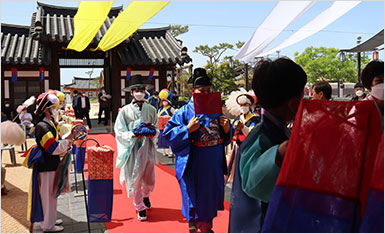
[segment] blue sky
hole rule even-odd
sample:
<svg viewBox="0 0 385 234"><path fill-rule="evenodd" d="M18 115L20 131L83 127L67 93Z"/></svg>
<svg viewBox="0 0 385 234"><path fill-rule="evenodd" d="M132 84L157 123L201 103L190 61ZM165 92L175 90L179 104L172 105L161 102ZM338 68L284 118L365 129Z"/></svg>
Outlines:
<svg viewBox="0 0 385 234"><path fill-rule="evenodd" d="M188 47L190 55L193 59L194 67L206 65L206 58L192 51L195 47L206 44L210 46L223 42L232 43L239 41L247 41L258 26L270 12L276 3L275 1L173 1L140 28L148 28L161 27L173 24L190 25L190 31L178 37ZM363 42L384 28L384 1L364 1L321 31L281 51L280 56L287 56L293 59L296 51L302 53L306 47L311 46L318 47L322 46L343 49L355 47L357 36L361 36ZM1 0L1 22L14 24L29 25L32 13L36 10L36 1L7 1ZM319 1L306 13L302 17L287 28L268 48L272 47L291 35L329 6L332 1ZM62 83L69 83L73 76L87 76L84 72L90 69L61 69ZM41 1L47 4L78 7L78 1ZM130 1L114 1L113 6L128 5ZM225 52L226 56L234 55L236 51ZM99 74L100 69L94 69L95 74ZM382 51L379 58L384 59L384 55Z"/></svg>

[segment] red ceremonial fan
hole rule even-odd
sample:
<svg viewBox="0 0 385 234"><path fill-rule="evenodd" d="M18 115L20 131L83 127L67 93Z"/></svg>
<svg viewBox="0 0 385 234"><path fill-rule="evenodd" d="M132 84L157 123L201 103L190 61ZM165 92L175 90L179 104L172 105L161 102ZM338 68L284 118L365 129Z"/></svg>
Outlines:
<svg viewBox="0 0 385 234"><path fill-rule="evenodd" d="M217 114L222 113L222 105L221 96L220 92L215 92L213 93L193 93L193 98L195 114Z"/></svg>

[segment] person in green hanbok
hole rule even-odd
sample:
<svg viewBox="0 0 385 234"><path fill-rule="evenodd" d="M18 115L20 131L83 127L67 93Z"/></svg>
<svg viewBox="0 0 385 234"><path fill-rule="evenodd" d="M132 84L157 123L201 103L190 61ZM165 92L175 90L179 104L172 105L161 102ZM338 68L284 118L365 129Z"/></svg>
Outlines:
<svg viewBox="0 0 385 234"><path fill-rule="evenodd" d="M301 67L291 60L287 58L280 58L274 61L266 60L258 64L254 72L252 86L259 103L262 107L262 115L261 122L255 126L249 134L240 148L239 160L236 163L236 174L234 178L232 193L230 215L230 232L238 232L249 231L256 232L260 231L274 187L280 171L280 167L283 161L291 131L286 127L294 118L300 102L304 95L304 87L307 81L307 75Z"/></svg>

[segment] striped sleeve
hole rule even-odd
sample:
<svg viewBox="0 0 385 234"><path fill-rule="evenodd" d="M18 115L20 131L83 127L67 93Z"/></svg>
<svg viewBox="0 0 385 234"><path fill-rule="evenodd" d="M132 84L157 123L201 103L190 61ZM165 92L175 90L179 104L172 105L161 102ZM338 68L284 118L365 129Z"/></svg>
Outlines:
<svg viewBox="0 0 385 234"><path fill-rule="evenodd" d="M58 140L57 142L51 131L47 131L43 136L40 141L40 145L50 154L52 154L54 152L58 145Z"/></svg>

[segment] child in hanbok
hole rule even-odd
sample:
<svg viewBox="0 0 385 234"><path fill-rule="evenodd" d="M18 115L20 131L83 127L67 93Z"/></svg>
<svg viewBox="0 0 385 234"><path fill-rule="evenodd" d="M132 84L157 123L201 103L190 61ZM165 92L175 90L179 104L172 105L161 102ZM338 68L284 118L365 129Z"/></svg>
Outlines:
<svg viewBox="0 0 385 234"><path fill-rule="evenodd" d="M161 106L158 112L158 121L159 129L160 133L158 137L158 149L163 149L163 155L168 157L172 157L174 155L173 154L171 150L170 145L166 138L162 134L165 127L168 121L172 116L175 112L174 108L171 105L172 95L171 91L170 91L166 89L162 89L159 94L159 98L161 99Z"/></svg>

